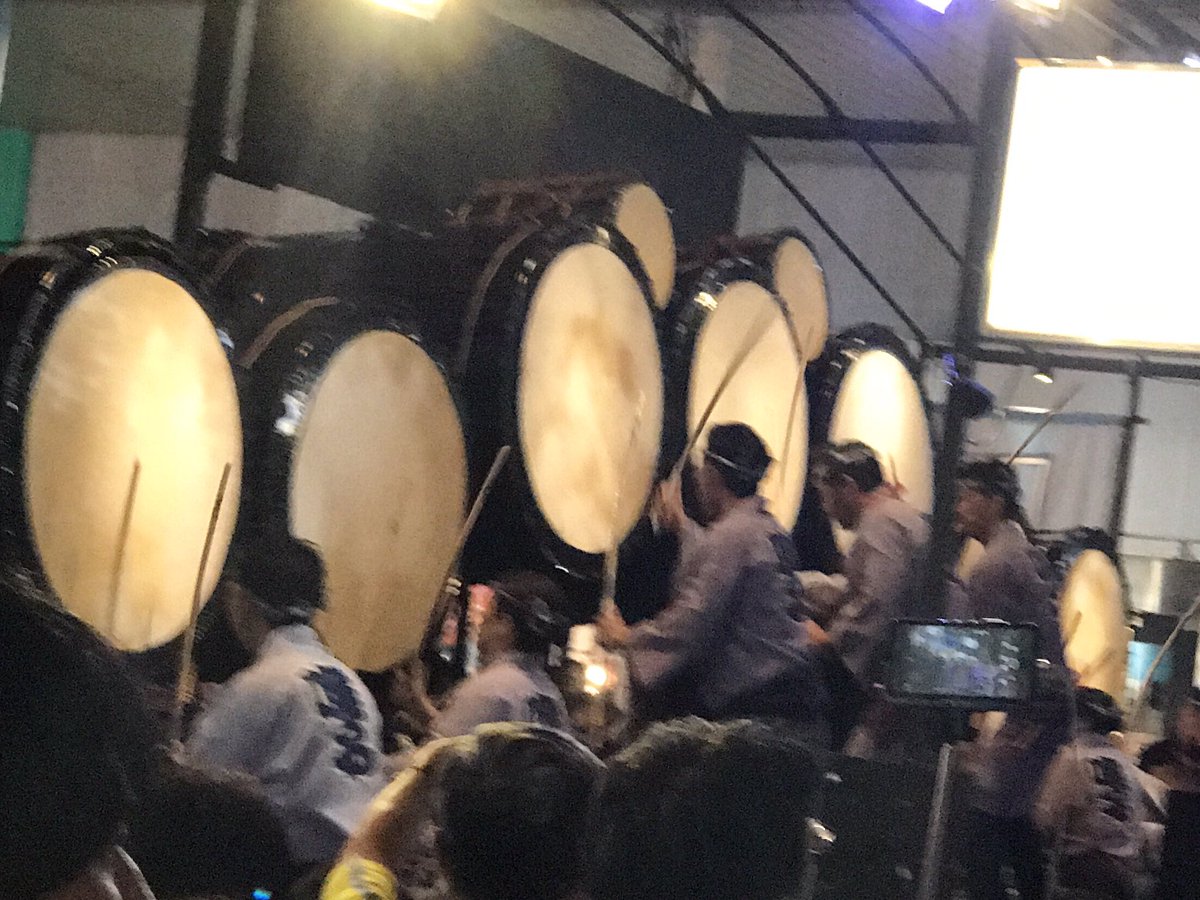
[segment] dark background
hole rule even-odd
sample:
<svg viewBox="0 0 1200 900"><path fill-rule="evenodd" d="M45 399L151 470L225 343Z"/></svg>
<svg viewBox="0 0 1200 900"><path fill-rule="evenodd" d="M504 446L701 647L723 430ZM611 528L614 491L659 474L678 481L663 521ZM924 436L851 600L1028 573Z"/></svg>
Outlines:
<svg viewBox="0 0 1200 900"><path fill-rule="evenodd" d="M614 170L642 176L674 211L674 224L681 244L734 230L744 149L739 139L718 128L710 117L667 96L465 4L449 4L437 22L430 23L365 4L331 3L326 0L268 0L260 7L238 167L256 180L288 184L383 218L412 225L428 225L470 195L480 180Z"/></svg>

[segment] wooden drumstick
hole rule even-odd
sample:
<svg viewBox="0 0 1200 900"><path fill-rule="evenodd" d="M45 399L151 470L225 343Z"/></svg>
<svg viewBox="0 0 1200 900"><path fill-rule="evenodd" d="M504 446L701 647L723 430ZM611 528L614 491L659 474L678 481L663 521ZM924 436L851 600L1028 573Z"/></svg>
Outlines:
<svg viewBox="0 0 1200 900"><path fill-rule="evenodd" d="M511 445L504 445L499 449L487 474L475 498L456 543L454 556L444 582L451 578L467 542L480 516L485 503L510 456L512 449Z"/></svg>
<svg viewBox="0 0 1200 900"><path fill-rule="evenodd" d="M232 468L231 463L226 463L223 469L210 517L195 583L188 626L185 632L175 696L171 731L172 745L181 741L183 712L191 692L189 688L196 631L203 593L204 579Z"/></svg>
<svg viewBox="0 0 1200 900"><path fill-rule="evenodd" d="M623 497L627 474L621 467L618 460L617 472L618 476L614 499L612 536L608 551L605 555L601 601L601 609L605 610L615 605L615 595L620 541L618 521ZM632 458L632 452L645 411L646 395L641 392L632 425L623 460Z"/></svg>
<svg viewBox="0 0 1200 900"><path fill-rule="evenodd" d="M1010 466L1053 419L1060 414L1063 410L1079 392L1083 386L1080 382L1056 406L1046 412L1038 423L1026 438L1008 458L1007 462Z"/></svg>
<svg viewBox="0 0 1200 900"><path fill-rule="evenodd" d="M765 334L771 324L770 316L760 317L758 327L748 332L747 340L742 345L716 389L692 433L682 453L671 470L671 478L679 477L688 458L698 442L721 397L758 342Z"/></svg>
<svg viewBox="0 0 1200 900"><path fill-rule="evenodd" d="M779 465L781 490L785 486L784 481L788 469L787 464L790 458L793 433L798 402L801 390L805 387L805 371L807 363L806 357L801 353L799 357L799 368L791 400L788 417L783 448ZM813 327L811 323L805 334L805 343L797 346L806 346L813 333Z"/></svg>
<svg viewBox="0 0 1200 900"><path fill-rule="evenodd" d="M131 529L132 516L140 474L140 460L135 458L128 488L118 535L112 575L110 582L109 602L107 624L105 635L111 643L116 643L115 629L120 585L129 533Z"/></svg>
<svg viewBox="0 0 1200 900"><path fill-rule="evenodd" d="M463 550L475 526L487 499L507 462L512 451L511 445L504 445L497 452L481 486L475 497L456 542L453 555L441 581L438 595L435 599L424 637L421 644L422 650L428 647L434 637L440 630L445 613L446 599L450 591L450 584L457 570Z"/></svg>

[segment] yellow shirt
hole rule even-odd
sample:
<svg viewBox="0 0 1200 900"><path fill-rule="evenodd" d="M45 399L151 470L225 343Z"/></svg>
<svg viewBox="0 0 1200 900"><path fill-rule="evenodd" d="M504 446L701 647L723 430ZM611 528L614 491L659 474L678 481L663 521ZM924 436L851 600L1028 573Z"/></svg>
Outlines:
<svg viewBox="0 0 1200 900"><path fill-rule="evenodd" d="M352 857L338 862L327 877L320 895L320 900L397 900L398 888L396 878L386 867L377 862L356 857Z"/></svg>

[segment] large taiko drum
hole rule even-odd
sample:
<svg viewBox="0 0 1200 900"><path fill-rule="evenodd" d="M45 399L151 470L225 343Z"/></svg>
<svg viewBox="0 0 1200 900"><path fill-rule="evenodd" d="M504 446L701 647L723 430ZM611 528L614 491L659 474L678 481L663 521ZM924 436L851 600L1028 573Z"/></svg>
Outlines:
<svg viewBox="0 0 1200 900"><path fill-rule="evenodd" d="M661 443L663 405L661 368L650 287L631 247L619 232L579 218L544 227L531 223L453 227L429 237L368 235L366 257L377 264L359 277L360 283L388 284L422 313L428 332L454 349L455 379L464 399L476 485L500 446L511 445L515 453L486 507L464 555L464 576L487 579L513 567L536 567L559 575L578 606L569 612L583 617L598 596L603 554L620 542L638 520L651 490Z"/></svg>
<svg viewBox="0 0 1200 900"><path fill-rule="evenodd" d="M664 331L669 410L664 463L673 462L703 421L705 425L696 447L702 450L713 425L738 421L749 425L764 442L773 461L760 489L774 515L787 530L794 525L804 489L808 446L804 359L787 306L773 290L771 272L745 258L730 258L710 266L679 291Z"/></svg>
<svg viewBox="0 0 1200 900"><path fill-rule="evenodd" d="M1063 543L1055 549L1056 565L1063 579L1059 597L1059 613L1067 664L1076 675L1079 685L1101 689L1120 701L1125 696L1128 647L1132 633L1127 623L1122 581L1113 542L1107 534L1096 529L1080 528L1069 533Z"/></svg>
<svg viewBox="0 0 1200 900"><path fill-rule="evenodd" d="M219 319L234 343L246 436L246 476L241 528L249 554L256 534L284 529L318 548L326 567L326 605L315 624L334 654L349 665L367 671L383 670L416 649L446 573L463 520L467 488L466 448L457 404L436 351L426 346L398 303L387 311L320 291L342 285L334 270L352 258L345 238L309 237L286 241L237 241L214 235L206 253L221 309Z"/></svg>
<svg viewBox="0 0 1200 900"><path fill-rule="evenodd" d="M829 342L822 357L810 367L810 432L814 446L851 441L864 442L878 454L885 480L898 487L904 499L925 514L932 509L933 460L928 418L917 365L904 343L891 330L879 325L860 325L843 332ZM815 489L811 484L805 495L804 510L795 534L804 567L828 571L839 550L847 545L851 537L832 527L822 512Z"/></svg>
<svg viewBox="0 0 1200 900"><path fill-rule="evenodd" d="M0 261L0 300L3 304L4 403L0 415L0 480L4 514L3 537L9 561L38 571L65 606L123 650L140 651L163 645L178 636L189 623L197 580L203 602L215 588L235 525L241 479L242 445L238 403L227 352L191 279L170 247L145 232L94 232L23 249ZM231 469L206 565L200 573L201 560L226 464Z"/></svg>

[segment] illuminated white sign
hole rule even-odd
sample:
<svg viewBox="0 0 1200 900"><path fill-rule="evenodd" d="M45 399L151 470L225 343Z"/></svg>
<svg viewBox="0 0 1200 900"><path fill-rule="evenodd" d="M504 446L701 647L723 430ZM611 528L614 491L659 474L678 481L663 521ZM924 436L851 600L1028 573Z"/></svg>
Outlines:
<svg viewBox="0 0 1200 900"><path fill-rule="evenodd" d="M1200 71L1188 67L1022 61L1019 69L983 318L983 332L1058 342L1124 348L1200 352Z"/></svg>

